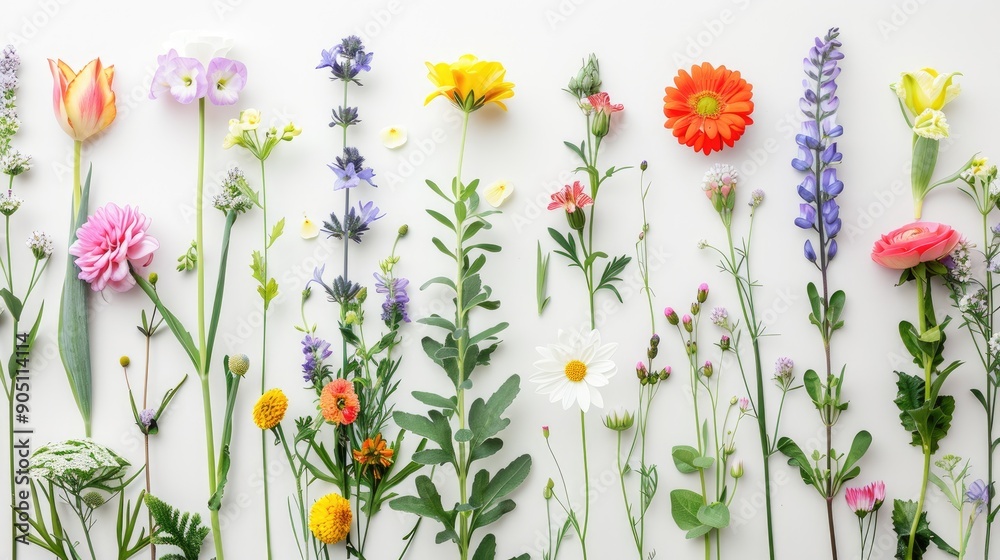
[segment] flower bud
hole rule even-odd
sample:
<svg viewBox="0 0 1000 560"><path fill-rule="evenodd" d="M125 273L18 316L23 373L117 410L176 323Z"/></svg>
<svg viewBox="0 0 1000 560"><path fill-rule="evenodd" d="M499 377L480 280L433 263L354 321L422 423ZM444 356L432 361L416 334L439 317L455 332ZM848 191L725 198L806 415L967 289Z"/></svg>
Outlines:
<svg viewBox="0 0 1000 560"><path fill-rule="evenodd" d="M657 347L661 340L658 334L653 334L650 339L649 345L654 348Z"/></svg>
<svg viewBox="0 0 1000 560"><path fill-rule="evenodd" d="M620 432L627 430L633 426L634 418L628 411L622 410L614 410L603 418L604 425L610 430Z"/></svg>
<svg viewBox="0 0 1000 560"><path fill-rule="evenodd" d="M544 439L548 439L550 434L549 427L550 426L544 425L546 426L542 426L542 431Z"/></svg>
<svg viewBox="0 0 1000 560"><path fill-rule="evenodd" d="M149 274L148 280L151 285L155 286L158 280L158 274L154 272L153 272Z"/></svg>
<svg viewBox="0 0 1000 560"><path fill-rule="evenodd" d="M738 404L741 411L745 413L750 409L750 403L749 398L745 397L740 397L738 400Z"/></svg>
<svg viewBox="0 0 1000 560"><path fill-rule="evenodd" d="M698 315L700 311L700 303L694 302L691 305L690 310L692 315Z"/></svg>
<svg viewBox="0 0 1000 560"><path fill-rule="evenodd" d="M664 314L668 322L672 325L678 325L679 319L677 313L670 307L666 307L664 310Z"/></svg>
<svg viewBox="0 0 1000 560"><path fill-rule="evenodd" d="M744 465L742 460L736 460L732 466L730 472L731 476L735 479L741 478L744 474Z"/></svg>
<svg viewBox="0 0 1000 560"><path fill-rule="evenodd" d="M683 324L684 329L689 333L693 332L693 328L692 317L686 313L681 320Z"/></svg>
<svg viewBox="0 0 1000 560"><path fill-rule="evenodd" d="M105 503L104 497L99 493L95 491L86 492L82 497L83 502L92 510L98 508Z"/></svg>
<svg viewBox="0 0 1000 560"><path fill-rule="evenodd" d="M581 231L584 229L586 222L586 216L582 208L577 207L573 212L567 213L567 219L570 227L577 231Z"/></svg>
<svg viewBox="0 0 1000 560"><path fill-rule="evenodd" d="M121 367L126 368L130 365L130 358L126 355L122 355L119 360Z"/></svg>
<svg viewBox="0 0 1000 560"><path fill-rule="evenodd" d="M597 138L603 138L610 132L610 122L611 116L610 112L598 110L594 114L591 124L591 133Z"/></svg>
<svg viewBox="0 0 1000 560"><path fill-rule="evenodd" d="M640 380L644 379L648 376L648 372L646 364L640 361L636 365L636 372L637 376Z"/></svg>
<svg viewBox="0 0 1000 560"><path fill-rule="evenodd" d="M725 446L724 444L723 451L726 456L729 456L735 453L736 446L734 441L730 440Z"/></svg>
<svg viewBox="0 0 1000 560"><path fill-rule="evenodd" d="M649 347L647 350L647 355L648 359L653 360L657 356L658 352L658 351L657 347Z"/></svg>
<svg viewBox="0 0 1000 560"><path fill-rule="evenodd" d="M659 376L659 380L663 381L669 378L672 372L672 368L669 366L667 366L661 370Z"/></svg>
<svg viewBox="0 0 1000 560"><path fill-rule="evenodd" d="M697 354L697 342L693 341L691 341L687 343L686 348L688 352L689 355L693 355Z"/></svg>
<svg viewBox="0 0 1000 560"><path fill-rule="evenodd" d="M732 406L736 405L738 401L738 397L734 396L730 399L730 406Z"/></svg>
<svg viewBox="0 0 1000 560"><path fill-rule="evenodd" d="M640 165L640 170L643 171L647 170L648 166L648 164L646 160L643 160Z"/></svg>
<svg viewBox="0 0 1000 560"><path fill-rule="evenodd" d="M720 341L719 346L721 350L726 351L730 349L731 345L731 338L727 335L722 335Z"/></svg>
<svg viewBox="0 0 1000 560"><path fill-rule="evenodd" d="M707 299L708 294L709 290L707 283L701 283L698 289L697 296L697 301L700 303L704 303Z"/></svg>
<svg viewBox="0 0 1000 560"><path fill-rule="evenodd" d="M230 372L235 375L241 377L246 374L249 368L249 359L247 355L243 354L238 354L229 356L228 365Z"/></svg>
<svg viewBox="0 0 1000 560"><path fill-rule="evenodd" d="M712 376L714 372L714 368L711 361L706 361L702 369L702 374L707 378Z"/></svg>
<svg viewBox="0 0 1000 560"><path fill-rule="evenodd" d="M405 236L408 232L408 225L406 224L401 225L398 230L398 235L401 237Z"/></svg>
<svg viewBox="0 0 1000 560"><path fill-rule="evenodd" d="M367 295L367 287L362 287L355 296L359 304L365 302Z"/></svg>
<svg viewBox="0 0 1000 560"><path fill-rule="evenodd" d="M554 481L550 478L547 482L543 490L543 499L547 500L551 499L553 495Z"/></svg>

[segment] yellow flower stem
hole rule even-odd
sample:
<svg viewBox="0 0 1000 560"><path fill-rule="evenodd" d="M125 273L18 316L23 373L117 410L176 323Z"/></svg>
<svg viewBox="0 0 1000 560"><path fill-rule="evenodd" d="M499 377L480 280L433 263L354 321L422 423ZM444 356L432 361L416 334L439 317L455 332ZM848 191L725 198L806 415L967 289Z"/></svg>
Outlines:
<svg viewBox="0 0 1000 560"><path fill-rule="evenodd" d="M72 208L73 212L72 216L75 219L78 213L82 198L81 175L81 161L82 141L76 140L74 143L74 153L73 200Z"/></svg>
<svg viewBox="0 0 1000 560"><path fill-rule="evenodd" d="M465 333L456 341L459 367L457 390L457 413L460 431L466 428L465 392L462 386L464 382L464 363L467 349L468 329L466 322L466 313L463 309L463 288L465 277L464 251L463 247L464 227L464 220L459 220L456 215L456 246L455 253L457 266L456 277L456 330ZM467 462L468 442L459 442L458 478L460 495L460 504L466 504L468 500L468 491L467 487L468 467ZM456 197L456 204L468 204L461 199L462 185L461 178L470 112L465 112L458 161L458 167L453 190ZM459 547L461 560L468 560L471 537L469 525L469 512L460 512L459 517Z"/></svg>
<svg viewBox="0 0 1000 560"><path fill-rule="evenodd" d="M261 436L262 466L264 489L264 506L265 528L266 558L271 560L272 556L270 511L269 504L269 485L266 432L262 431ZM265 163L265 159L260 159L261 183L261 205L263 217L262 221L263 231L263 270L264 296L266 299L267 285L269 281L268 270L268 251L270 242L268 234L267 205ZM269 303L265 298L263 308L262 329L261 366L261 395L265 392L266 384L267 319Z"/></svg>

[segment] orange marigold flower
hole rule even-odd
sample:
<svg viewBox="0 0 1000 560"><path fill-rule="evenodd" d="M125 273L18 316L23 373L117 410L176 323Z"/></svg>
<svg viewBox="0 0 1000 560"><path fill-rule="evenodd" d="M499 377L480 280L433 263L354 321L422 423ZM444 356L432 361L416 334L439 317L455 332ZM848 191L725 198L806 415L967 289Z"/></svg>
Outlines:
<svg viewBox="0 0 1000 560"><path fill-rule="evenodd" d="M362 466L362 473L365 475L370 467L373 472L375 479L380 479L384 470L392 465L393 460L394 450L388 446L380 433L378 433L373 438L369 438L364 441L360 450L354 450L353 455L356 462Z"/></svg>
<svg viewBox="0 0 1000 560"><path fill-rule="evenodd" d="M320 406L323 417L328 421L337 425L354 423L360 410L360 404L351 381L344 379L334 379L323 388L320 399Z"/></svg>
<svg viewBox="0 0 1000 560"><path fill-rule="evenodd" d="M754 123L750 117L754 107L752 99L752 85L742 78L739 72L728 70L724 65L717 68L706 62L699 66L692 66L691 73L681 70L674 79L675 87L665 87L664 113L667 118L665 127L673 130L673 135L682 143L706 154L722 150L724 144L731 147L743 134L747 125Z"/></svg>

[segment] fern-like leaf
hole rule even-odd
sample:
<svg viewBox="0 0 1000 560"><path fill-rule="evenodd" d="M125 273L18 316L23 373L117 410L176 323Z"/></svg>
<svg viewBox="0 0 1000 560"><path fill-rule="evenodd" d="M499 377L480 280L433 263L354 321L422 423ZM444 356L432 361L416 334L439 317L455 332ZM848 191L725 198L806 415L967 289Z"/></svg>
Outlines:
<svg viewBox="0 0 1000 560"><path fill-rule="evenodd" d="M152 537L152 543L159 545L171 545L180 549L181 554L174 553L160 556L160 560L198 560L203 543L210 532L209 528L201 525L201 514L182 513L168 504L151 495L146 495L144 501L155 521L156 525Z"/></svg>

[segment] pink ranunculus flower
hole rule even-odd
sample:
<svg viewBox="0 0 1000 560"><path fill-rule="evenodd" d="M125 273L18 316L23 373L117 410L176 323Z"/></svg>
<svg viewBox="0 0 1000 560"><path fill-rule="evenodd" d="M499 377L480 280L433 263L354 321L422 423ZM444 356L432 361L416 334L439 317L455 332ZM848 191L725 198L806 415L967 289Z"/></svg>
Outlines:
<svg viewBox="0 0 1000 560"><path fill-rule="evenodd" d="M151 220L137 209L127 205L122 208L110 202L105 206L96 210L76 232L76 240L69 249L69 253L76 257L75 263L80 269L79 278L89 283L93 291L102 291L106 286L121 293L130 289L136 284L130 273L130 267L146 267L151 263L155 250L159 248L159 242L147 233Z"/></svg>
<svg viewBox="0 0 1000 560"><path fill-rule="evenodd" d="M875 242L871 255L873 261L887 268L898 270L904 270L925 262L937 261L949 255L961 241L962 236L949 226L938 223L917 221L885 234Z"/></svg>

